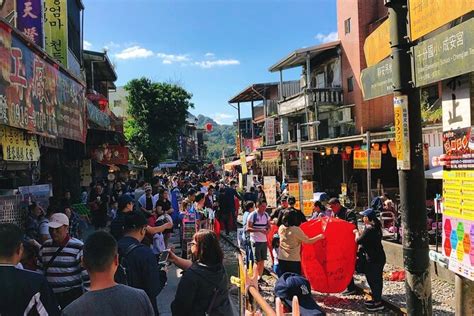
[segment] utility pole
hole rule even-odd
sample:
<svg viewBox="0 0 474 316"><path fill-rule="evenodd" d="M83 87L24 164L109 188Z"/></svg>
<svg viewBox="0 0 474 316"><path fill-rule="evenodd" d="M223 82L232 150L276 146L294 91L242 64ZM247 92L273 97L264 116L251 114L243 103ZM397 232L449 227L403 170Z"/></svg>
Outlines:
<svg viewBox="0 0 474 316"><path fill-rule="evenodd" d="M300 208L303 212L303 204L304 206L303 199L303 189L302 168L302 158L301 137L301 128L300 123L297 123L297 140L298 160L298 178L299 198Z"/></svg>
<svg viewBox="0 0 474 316"><path fill-rule="evenodd" d="M420 101L419 92L413 86L411 67L412 63L410 51L411 44L408 35L408 7L407 0L385 0L385 4L388 8L390 27L390 34L393 84L394 92L394 109L401 103L405 104L404 120L396 120L395 125L401 129L400 137L407 141L400 145L397 138L397 163L399 179L400 197L400 208L402 217L403 235L403 253L406 276L405 284L408 315L432 315L432 302L428 237L426 224L427 220L425 201L425 186ZM399 145L405 146L401 154Z"/></svg>

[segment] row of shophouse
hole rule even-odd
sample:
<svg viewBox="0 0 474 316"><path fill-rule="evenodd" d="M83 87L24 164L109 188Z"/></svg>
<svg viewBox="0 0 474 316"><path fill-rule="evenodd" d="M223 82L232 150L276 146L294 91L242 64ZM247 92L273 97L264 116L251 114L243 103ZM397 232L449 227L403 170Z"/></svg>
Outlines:
<svg viewBox="0 0 474 316"><path fill-rule="evenodd" d="M142 155L128 148L124 136L123 117L115 115L109 104L109 93L115 90L116 72L106 52L83 50L83 31L84 7L81 0L29 0L25 1L4 1L0 7L0 66L0 137L1 145L0 174L1 216L8 216L8 209L14 210L15 199L10 197L20 190L35 190L30 186L44 184L50 187L49 194L59 198L66 191L70 191L74 200L78 201L82 187L87 187L94 181L111 181L139 177L146 165Z"/></svg>
<svg viewBox="0 0 474 316"><path fill-rule="evenodd" d="M337 0L337 28L338 40L292 51L269 67L268 71L275 74L275 82L251 83L228 101L239 110L239 119L235 123L238 127L237 150L245 151L254 173L266 176L275 176L280 181L285 177L290 183L298 181L298 162L297 129L300 124L301 137L303 179L313 183L313 192L326 192L333 196L344 195L360 207L367 206L367 200L387 191L395 200L398 195L397 150L393 98L393 93L379 93L381 88L391 90L391 75L390 44L379 47L367 47L367 39L378 35L385 26L388 31L388 13L383 1L374 0L358 1ZM439 80L429 80L419 87L424 112L423 133L423 147L425 159L425 176L427 180L427 199L431 200L438 194L442 194L442 168L433 164L433 160L443 154L443 120L440 107L446 102L451 102L447 87L450 76L442 75ZM442 27L418 39L419 43L449 31L454 27L472 22L472 11L468 11ZM456 72L468 94L463 101L472 104L472 65L463 64L465 68ZM286 71L295 68L301 69L301 78L285 78ZM389 51L376 66L369 59L384 50ZM464 46L470 45L472 55L472 31L464 31ZM252 117L240 118L240 111L245 107L251 107ZM364 91L367 81L372 80L371 85L380 88L375 92ZM368 151L372 162L367 163ZM367 75L375 72L375 79ZM383 81L390 76L389 84Z"/></svg>

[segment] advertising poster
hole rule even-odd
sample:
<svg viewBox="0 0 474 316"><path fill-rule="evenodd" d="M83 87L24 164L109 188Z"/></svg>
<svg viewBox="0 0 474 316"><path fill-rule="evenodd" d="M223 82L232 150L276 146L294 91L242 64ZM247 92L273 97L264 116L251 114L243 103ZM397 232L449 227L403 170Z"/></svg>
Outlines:
<svg viewBox="0 0 474 316"><path fill-rule="evenodd" d="M38 46L43 47L43 41L44 37L43 32L43 14L42 9L43 7L42 0L16 0L17 14L17 21L16 25L19 30L27 37Z"/></svg>
<svg viewBox="0 0 474 316"><path fill-rule="evenodd" d="M2 146L3 155L3 159L7 161L13 161L34 162L40 160L40 150L38 144L37 136L29 134L22 130L6 126L0 126L0 143Z"/></svg>
<svg viewBox="0 0 474 316"><path fill-rule="evenodd" d="M245 152L241 151L243 152L240 152L240 162L241 166L242 174L246 174L248 173L246 157Z"/></svg>
<svg viewBox="0 0 474 316"><path fill-rule="evenodd" d="M114 164L127 165L129 156L128 148L123 146L115 145L104 146L93 150L92 155L96 161L102 164Z"/></svg>
<svg viewBox="0 0 474 316"><path fill-rule="evenodd" d="M410 149L409 132L408 109L408 99L406 95L398 96L393 98L394 109L395 125L395 135L397 163L397 170L410 170Z"/></svg>
<svg viewBox="0 0 474 316"><path fill-rule="evenodd" d="M49 205L49 198L53 196L52 188L51 184L43 184L39 185L27 186L19 187L18 189L22 197L22 202L26 205L30 205L33 201L40 205L45 211Z"/></svg>
<svg viewBox="0 0 474 316"><path fill-rule="evenodd" d="M84 86L61 70L31 48L6 24L0 21L0 41L2 45L3 52L0 56L0 79L3 83L0 87L0 124L6 125L26 130L30 132L46 136L66 138L84 143L87 131L86 122Z"/></svg>
<svg viewBox="0 0 474 316"><path fill-rule="evenodd" d="M356 169L367 169L368 160L367 159L367 151L365 150L354 150L353 153L353 168ZM373 169L380 169L381 167L381 151L371 150L370 155L371 155L370 164L370 168Z"/></svg>
<svg viewBox="0 0 474 316"><path fill-rule="evenodd" d="M313 199L313 182L304 181L303 184L303 199L305 200L309 200ZM297 183L289 183L288 186L289 194L294 197L295 197L298 202L299 200L299 184Z"/></svg>
<svg viewBox="0 0 474 316"><path fill-rule="evenodd" d="M45 49L48 53L61 63L64 67L68 67L68 38L67 1L59 0L44 0L44 27Z"/></svg>
<svg viewBox="0 0 474 316"><path fill-rule="evenodd" d="M273 208L277 206L276 187L276 178L273 176L265 176L264 178L264 182L263 187L265 194L267 202L267 206Z"/></svg>
<svg viewBox="0 0 474 316"><path fill-rule="evenodd" d="M21 200L19 195L5 195L0 197L0 223L13 223L22 226L26 217L26 210L21 207Z"/></svg>

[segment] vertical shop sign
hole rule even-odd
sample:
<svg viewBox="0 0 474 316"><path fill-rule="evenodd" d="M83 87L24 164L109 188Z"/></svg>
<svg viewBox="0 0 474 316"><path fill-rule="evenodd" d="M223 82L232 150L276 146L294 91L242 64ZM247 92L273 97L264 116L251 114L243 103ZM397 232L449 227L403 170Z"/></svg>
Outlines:
<svg viewBox="0 0 474 316"><path fill-rule="evenodd" d="M470 88L469 75L466 76L456 77L443 82L442 95L443 131L448 131L460 128L466 128L471 126L471 115L470 92Z"/></svg>
<svg viewBox="0 0 474 316"><path fill-rule="evenodd" d="M273 118L266 118L265 121L265 137L266 145L274 145L275 143L275 131L274 126L275 126Z"/></svg>
<svg viewBox="0 0 474 316"><path fill-rule="evenodd" d="M309 151L305 151L303 152L302 153L303 157L302 158L302 175L305 176L313 175L314 174L313 157L313 152Z"/></svg>
<svg viewBox="0 0 474 316"><path fill-rule="evenodd" d="M17 28L27 37L38 46L43 47L43 14L42 9L43 7L42 0L16 0L17 14Z"/></svg>
<svg viewBox="0 0 474 316"><path fill-rule="evenodd" d="M268 208L269 207L276 207L277 205L276 190L276 178L273 176L264 176L264 182L263 187L265 194Z"/></svg>
<svg viewBox="0 0 474 316"><path fill-rule="evenodd" d="M34 162L40 160L40 150L38 145L37 136L29 134L22 130L6 126L0 126L0 143L2 146L3 160L8 161L13 161Z"/></svg>
<svg viewBox="0 0 474 316"><path fill-rule="evenodd" d="M406 95L396 96L393 100L394 104L395 126L395 135L397 158L397 169L402 170L410 170L410 150L409 133L408 110L408 99Z"/></svg>
<svg viewBox="0 0 474 316"><path fill-rule="evenodd" d="M68 56L68 32L67 9L67 1L61 0L44 0L44 27L45 49L48 53L61 63L64 67L68 66L67 58Z"/></svg>
<svg viewBox="0 0 474 316"><path fill-rule="evenodd" d="M240 152L240 162L241 164L242 174L247 174L248 172L247 165L246 156L244 151Z"/></svg>

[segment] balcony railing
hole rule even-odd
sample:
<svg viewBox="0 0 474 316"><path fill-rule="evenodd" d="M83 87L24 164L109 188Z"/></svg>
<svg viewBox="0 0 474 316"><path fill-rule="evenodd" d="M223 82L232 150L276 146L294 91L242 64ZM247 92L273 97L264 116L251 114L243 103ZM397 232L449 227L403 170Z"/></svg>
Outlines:
<svg viewBox="0 0 474 316"><path fill-rule="evenodd" d="M342 105L343 103L343 93L342 88L313 88L309 90L314 93L313 94L313 100L316 104L321 105Z"/></svg>

